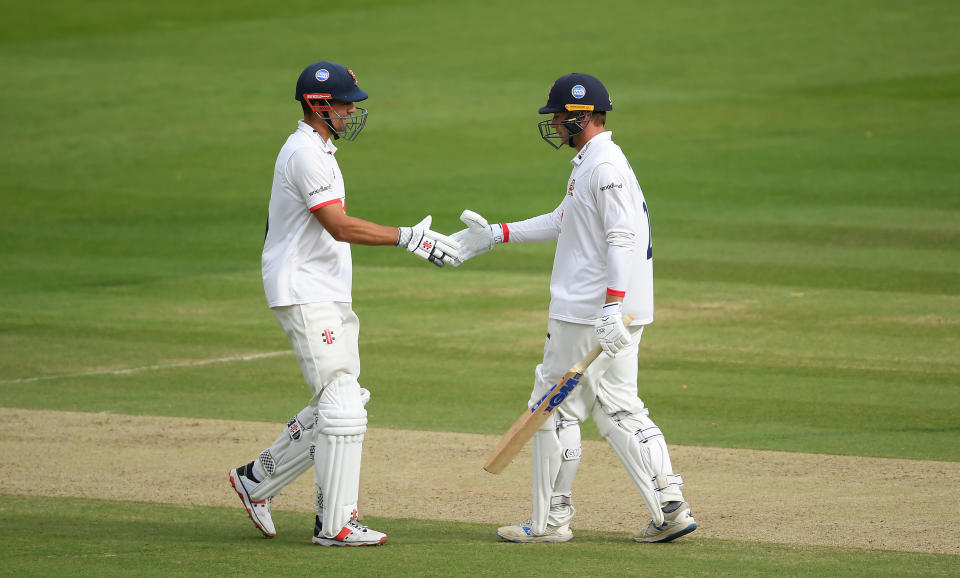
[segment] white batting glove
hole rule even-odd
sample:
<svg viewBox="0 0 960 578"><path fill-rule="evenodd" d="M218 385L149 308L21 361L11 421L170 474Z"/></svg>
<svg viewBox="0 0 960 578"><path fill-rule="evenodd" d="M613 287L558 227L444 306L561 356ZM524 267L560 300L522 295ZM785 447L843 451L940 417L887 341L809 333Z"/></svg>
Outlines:
<svg viewBox="0 0 960 578"><path fill-rule="evenodd" d="M614 302L606 304L603 308L601 316L595 323L595 333L603 351L613 356L631 343L631 336L622 320L622 302Z"/></svg>
<svg viewBox="0 0 960 578"><path fill-rule="evenodd" d="M412 227L400 227L396 246L404 248L421 258L429 261L437 266L442 267L446 264L454 264L459 256L459 244L451 238L429 229L433 217L429 215L420 222Z"/></svg>
<svg viewBox="0 0 960 578"><path fill-rule="evenodd" d="M464 210L459 219L468 227L453 234L451 238L460 244L459 256L453 266L458 266L470 258L486 253L498 242L492 228L484 217L470 210ZM502 233L499 241L502 242Z"/></svg>

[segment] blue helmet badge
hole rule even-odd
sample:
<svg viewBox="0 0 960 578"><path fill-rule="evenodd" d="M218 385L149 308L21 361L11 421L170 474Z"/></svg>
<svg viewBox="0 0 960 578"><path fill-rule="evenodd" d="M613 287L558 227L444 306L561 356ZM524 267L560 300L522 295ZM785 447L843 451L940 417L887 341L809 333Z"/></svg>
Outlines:
<svg viewBox="0 0 960 578"><path fill-rule="evenodd" d="M329 79L330 75L329 71L325 68L321 68L315 72L315 78L319 81L323 82Z"/></svg>
<svg viewBox="0 0 960 578"><path fill-rule="evenodd" d="M577 99L582 99L586 94L586 90L584 86L580 84L578 84L572 87L571 92L572 96Z"/></svg>

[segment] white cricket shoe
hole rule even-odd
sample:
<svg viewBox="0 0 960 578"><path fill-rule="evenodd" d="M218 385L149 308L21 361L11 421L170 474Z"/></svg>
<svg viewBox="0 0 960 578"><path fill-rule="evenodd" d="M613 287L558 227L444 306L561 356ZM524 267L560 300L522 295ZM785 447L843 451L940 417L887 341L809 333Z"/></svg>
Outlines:
<svg viewBox="0 0 960 578"><path fill-rule="evenodd" d="M271 513L271 507L272 497L259 501L253 501L250 497L250 493L258 483L249 477L249 469L252 463L237 468L231 469L229 473L230 483L240 498L250 518L258 529L268 538L276 536L276 532Z"/></svg>
<svg viewBox="0 0 960 578"><path fill-rule="evenodd" d="M352 518L334 538L328 538L323 535L322 530L322 524L318 515L315 519L315 528L312 541L314 545L329 546L377 546L385 543L388 538L386 534L370 529L366 526L360 524L356 518Z"/></svg>
<svg viewBox="0 0 960 578"><path fill-rule="evenodd" d="M661 542L668 542L690 533L697 528L697 524L691 514L690 506L686 502L682 502L673 512L664 513L664 523L660 526L655 525L653 520L642 530L633 535L633 541L650 543Z"/></svg>
<svg viewBox="0 0 960 578"><path fill-rule="evenodd" d="M573 533L568 524L560 526L554 526L547 524L544 534L535 534L532 530L532 519L528 519L520 525L508 526L500 527L497 531L498 536L505 540L512 542L525 543L566 542L573 539Z"/></svg>

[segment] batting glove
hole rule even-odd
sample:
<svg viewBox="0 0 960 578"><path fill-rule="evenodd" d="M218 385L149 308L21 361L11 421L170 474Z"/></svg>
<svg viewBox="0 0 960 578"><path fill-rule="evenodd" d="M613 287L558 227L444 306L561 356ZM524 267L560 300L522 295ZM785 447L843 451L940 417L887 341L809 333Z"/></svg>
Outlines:
<svg viewBox="0 0 960 578"><path fill-rule="evenodd" d="M502 233L498 240L493 229L484 217L470 210L464 210L459 219L468 227L453 234L450 238L459 243L459 256L453 266L458 266L470 258L486 253L493 248L496 243L503 241Z"/></svg>
<svg viewBox="0 0 960 578"><path fill-rule="evenodd" d="M451 238L429 229L433 217L428 215L420 222L412 227L399 227L397 246L406 249L421 258L429 261L438 267L442 267L446 264L455 264L459 256L459 244Z"/></svg>
<svg viewBox="0 0 960 578"><path fill-rule="evenodd" d="M622 318L622 302L614 302L606 304L603 308L601 316L595 323L595 332L599 343L604 351L612 356L616 354L631 343L631 336L624 324Z"/></svg>

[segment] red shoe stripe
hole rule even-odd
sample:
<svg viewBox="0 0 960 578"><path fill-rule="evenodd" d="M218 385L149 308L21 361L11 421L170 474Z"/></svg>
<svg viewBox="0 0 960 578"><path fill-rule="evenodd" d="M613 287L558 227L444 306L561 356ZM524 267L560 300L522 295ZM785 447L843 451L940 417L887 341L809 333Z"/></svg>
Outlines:
<svg viewBox="0 0 960 578"><path fill-rule="evenodd" d="M351 531L348 527L344 527L337 535L334 539L338 540L339 541L343 541L351 532Z"/></svg>

